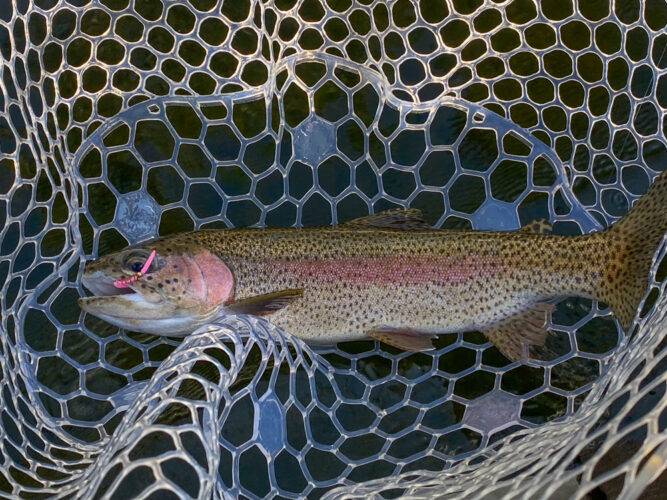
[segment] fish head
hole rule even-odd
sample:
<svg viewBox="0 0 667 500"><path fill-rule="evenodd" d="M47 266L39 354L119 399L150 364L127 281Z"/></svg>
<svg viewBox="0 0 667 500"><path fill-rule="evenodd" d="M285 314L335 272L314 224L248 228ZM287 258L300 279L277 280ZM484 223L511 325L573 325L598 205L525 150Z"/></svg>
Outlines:
<svg viewBox="0 0 667 500"><path fill-rule="evenodd" d="M116 326L136 331L160 335L186 335L221 313L224 305L234 298L234 278L231 270L220 258L203 247L191 242L177 242L166 240L156 240L142 245L134 246L87 263L84 268L82 283L93 295L79 299L79 305L83 310Z"/></svg>

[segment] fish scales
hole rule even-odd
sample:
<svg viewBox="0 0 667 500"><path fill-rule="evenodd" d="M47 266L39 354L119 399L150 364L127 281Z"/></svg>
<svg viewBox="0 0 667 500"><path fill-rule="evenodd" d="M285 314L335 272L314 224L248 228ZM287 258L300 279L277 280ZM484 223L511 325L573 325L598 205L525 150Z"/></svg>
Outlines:
<svg viewBox="0 0 667 500"><path fill-rule="evenodd" d="M298 231L287 229L246 229L226 231L201 231L185 237L185 241L208 248L226 262L234 274L236 299L265 294L282 289L303 288L309 291L299 300L269 317L273 323L310 342L325 343L364 338L368 330L377 325L408 325L420 330L442 333L483 327L522 309L528 304L562 295L593 296L597 281L603 273L607 250L601 238L595 235L572 237L549 235L457 231L446 234L442 231L358 230L353 229L305 228Z"/></svg>

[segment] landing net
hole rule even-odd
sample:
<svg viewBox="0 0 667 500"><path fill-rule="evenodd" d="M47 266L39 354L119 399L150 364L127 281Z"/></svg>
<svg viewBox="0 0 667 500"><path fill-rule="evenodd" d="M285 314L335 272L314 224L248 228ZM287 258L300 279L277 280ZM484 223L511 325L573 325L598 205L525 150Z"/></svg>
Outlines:
<svg viewBox="0 0 667 500"><path fill-rule="evenodd" d="M639 320L626 337L606 305L568 297L558 302L547 345L537 360L511 364L478 332L440 335L435 352L407 353L370 341L313 349L263 320L247 317L224 317L183 340L122 331L79 311L83 261L152 237L203 228L329 225L394 207L417 207L435 227L512 230L540 218L550 219L557 234L578 234L604 228L622 216L667 165L667 6L663 0L632 1L350 0L132 0L0 0L0 398L0 490L13 497L124 498L234 498L238 497L417 498L583 498L590 494L636 498L666 469L667 381L667 263L664 245L656 254Z"/></svg>

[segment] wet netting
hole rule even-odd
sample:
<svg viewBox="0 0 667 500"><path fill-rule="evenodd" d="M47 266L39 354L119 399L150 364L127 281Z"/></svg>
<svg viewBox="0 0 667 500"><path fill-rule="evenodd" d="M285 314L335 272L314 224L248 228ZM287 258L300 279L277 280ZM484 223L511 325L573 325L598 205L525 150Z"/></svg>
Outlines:
<svg viewBox="0 0 667 500"><path fill-rule="evenodd" d="M664 0L510 0L263 0L0 0L0 364L0 493L13 497L126 498L328 497L561 498L635 498L657 488L667 460L667 309L665 244L657 251L637 321L626 336L605 304L569 297L557 302L548 342L535 359L511 363L478 332L440 335L434 351L409 354L370 340L314 349L263 320L243 316L223 318L182 340L118 330L77 307L84 261L152 237L203 228L329 225L394 207L417 207L435 227L511 230L545 217L559 234L577 234L604 228L622 216L667 165L667 6Z"/></svg>

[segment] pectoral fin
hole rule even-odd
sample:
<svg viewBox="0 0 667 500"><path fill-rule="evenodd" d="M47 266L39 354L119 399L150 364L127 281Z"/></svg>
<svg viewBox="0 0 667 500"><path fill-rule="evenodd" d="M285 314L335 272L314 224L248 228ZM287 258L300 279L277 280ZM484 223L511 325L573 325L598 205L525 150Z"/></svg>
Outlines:
<svg viewBox="0 0 667 500"><path fill-rule="evenodd" d="M409 328L399 328L387 326L379 326L367 332L367 335L377 340L402 350L411 351L419 351L433 349L432 339L436 336Z"/></svg>
<svg viewBox="0 0 667 500"><path fill-rule="evenodd" d="M225 312L229 314L246 314L260 316L268 315L277 311L288 305L303 295L305 289L287 289L234 301L225 306Z"/></svg>
<svg viewBox="0 0 667 500"><path fill-rule="evenodd" d="M524 358L524 347L537 346L543 346L548 333L546 326L551 313L556 310L553 305L546 303L537 303L529 308L494 324L481 330L485 335L498 349L504 355L513 362Z"/></svg>

